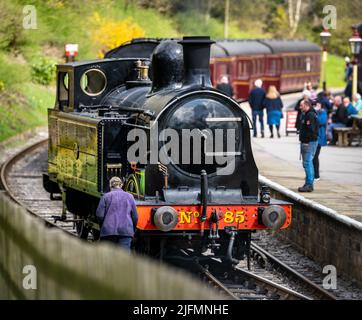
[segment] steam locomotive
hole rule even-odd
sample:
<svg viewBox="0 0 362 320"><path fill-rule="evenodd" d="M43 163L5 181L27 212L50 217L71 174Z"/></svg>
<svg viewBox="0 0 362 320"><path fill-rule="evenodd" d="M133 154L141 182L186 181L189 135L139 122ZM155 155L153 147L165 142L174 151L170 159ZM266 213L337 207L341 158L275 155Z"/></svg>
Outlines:
<svg viewBox="0 0 362 320"><path fill-rule="evenodd" d="M248 256L251 234L255 230L287 228L291 222L291 204L270 198L270 192L264 187L258 189L258 170L252 154L248 117L236 101L212 87L210 79L210 47L213 42L209 37L184 37L181 41L171 40L136 42L117 48L117 57L112 57L112 51L102 60L67 63L57 66L57 94L55 107L48 110L49 132L48 171L43 178L43 185L53 199L58 192L63 196L63 220L68 212L74 213L78 233L81 238L87 238L90 231L96 239L100 233L95 213L101 195L109 190L109 179L115 175L125 179L124 189L132 194L136 200L139 216L135 245L138 251L161 257L170 248L193 248L197 253L211 248L216 256L233 263Z"/></svg>

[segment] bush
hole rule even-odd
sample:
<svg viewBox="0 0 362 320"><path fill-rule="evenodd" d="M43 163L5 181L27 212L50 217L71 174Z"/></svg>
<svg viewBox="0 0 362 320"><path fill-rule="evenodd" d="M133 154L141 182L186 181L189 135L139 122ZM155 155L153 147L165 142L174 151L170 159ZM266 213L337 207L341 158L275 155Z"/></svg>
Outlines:
<svg viewBox="0 0 362 320"><path fill-rule="evenodd" d="M97 12L93 15L92 19L95 26L95 30L92 35L93 40L96 45L101 48L98 53L98 57L102 58L105 52L133 39L139 37L144 37L145 33L143 29L137 24L133 22L132 18L128 18L124 20L120 21L116 21L109 18L101 18Z"/></svg>
<svg viewBox="0 0 362 320"><path fill-rule="evenodd" d="M35 62L31 64L32 74L32 80L37 83L45 85L49 85L54 79L55 78L56 62L46 57L42 56L42 57L37 58Z"/></svg>

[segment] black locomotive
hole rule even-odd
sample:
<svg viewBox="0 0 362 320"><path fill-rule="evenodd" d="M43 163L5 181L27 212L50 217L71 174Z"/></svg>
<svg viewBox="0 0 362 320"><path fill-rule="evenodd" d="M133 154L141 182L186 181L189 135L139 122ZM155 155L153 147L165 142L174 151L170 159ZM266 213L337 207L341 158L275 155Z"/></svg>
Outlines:
<svg viewBox="0 0 362 320"><path fill-rule="evenodd" d="M94 215L100 196L108 190L108 181L113 176L121 176L126 180L125 189L134 195L137 203L139 219L136 243L137 250L158 255L170 247L191 247L200 251L211 248L215 254L232 261L243 258L248 251L251 231L263 229L280 229L288 227L291 222L291 204L281 201L271 200L267 190L258 191L258 170L254 161L250 140L250 128L247 116L237 102L212 87L209 68L211 40L207 37L185 37L180 41L173 40L132 42L108 53L107 58L102 60L70 63L58 66L57 79L57 97L54 109L49 109L49 147L48 174L44 175L44 188L52 194L61 192L64 205L64 214L68 210L76 216L78 234L85 239L91 230L96 239L99 228ZM151 70L151 80L147 74Z"/></svg>

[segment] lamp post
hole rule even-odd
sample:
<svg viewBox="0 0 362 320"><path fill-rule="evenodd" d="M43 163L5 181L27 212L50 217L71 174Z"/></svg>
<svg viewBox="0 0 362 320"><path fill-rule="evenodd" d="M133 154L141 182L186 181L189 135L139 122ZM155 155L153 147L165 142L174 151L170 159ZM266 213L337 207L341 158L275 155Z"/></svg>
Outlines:
<svg viewBox="0 0 362 320"><path fill-rule="evenodd" d="M326 29L325 29L320 33L320 37L322 45L323 50L322 61L322 67L323 87L323 91L326 91L326 71L327 53L327 45L329 40L331 36L331 33Z"/></svg>
<svg viewBox="0 0 362 320"><path fill-rule="evenodd" d="M358 78L357 74L358 70L358 55L360 54L361 50L362 41L361 37L360 37L356 26L352 26L353 34L349 41L351 53L353 56L353 60L352 62L353 66L353 70L352 91L352 98L354 97L357 92L357 88Z"/></svg>

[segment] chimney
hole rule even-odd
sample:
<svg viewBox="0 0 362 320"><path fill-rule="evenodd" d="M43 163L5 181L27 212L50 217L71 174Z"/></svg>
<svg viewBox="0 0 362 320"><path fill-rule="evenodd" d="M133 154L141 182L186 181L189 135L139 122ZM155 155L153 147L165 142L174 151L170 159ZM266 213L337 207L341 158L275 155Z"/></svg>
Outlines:
<svg viewBox="0 0 362 320"><path fill-rule="evenodd" d="M210 72L209 66L210 62L210 46L215 42L211 40L210 41L210 37L204 36L195 36L191 37L184 37L179 43L183 46L184 68L184 73L183 86L194 85L201 85L207 87L211 87Z"/></svg>

